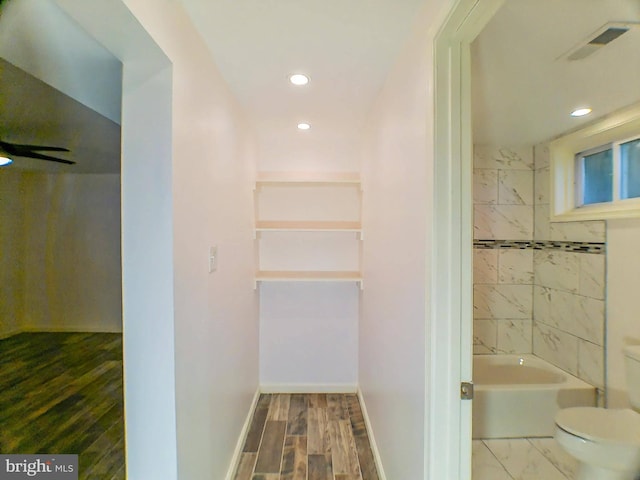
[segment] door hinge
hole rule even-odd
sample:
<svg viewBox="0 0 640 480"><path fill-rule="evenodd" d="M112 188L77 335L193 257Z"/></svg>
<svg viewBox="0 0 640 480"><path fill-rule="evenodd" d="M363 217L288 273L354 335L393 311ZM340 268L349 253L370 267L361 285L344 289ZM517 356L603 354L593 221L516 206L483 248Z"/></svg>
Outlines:
<svg viewBox="0 0 640 480"><path fill-rule="evenodd" d="M472 382L461 382L460 391L461 399L466 400L472 400L474 396L474 386Z"/></svg>

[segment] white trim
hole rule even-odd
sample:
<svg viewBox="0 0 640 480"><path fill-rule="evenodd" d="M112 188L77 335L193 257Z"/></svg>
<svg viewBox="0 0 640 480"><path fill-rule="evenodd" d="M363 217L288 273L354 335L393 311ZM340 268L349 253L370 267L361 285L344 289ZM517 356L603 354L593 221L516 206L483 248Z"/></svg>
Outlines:
<svg viewBox="0 0 640 480"><path fill-rule="evenodd" d="M366 407L366 406L363 394L359 386L357 389L357 395L359 400L362 413L370 444L371 449L378 474L379 480L386 480L387 478L384 471L380 454L377 445Z"/></svg>
<svg viewBox="0 0 640 480"><path fill-rule="evenodd" d="M237 442L234 450L229 468L225 477L225 480L233 480L240 462L243 448L250 429L253 417L261 392L259 388L258 388L255 393L246 418Z"/></svg>
<svg viewBox="0 0 640 480"><path fill-rule="evenodd" d="M55 0L57 4L85 30L123 63L123 86L121 136L122 161L121 165L123 349L125 420L125 455L126 477L130 480L153 478L176 480L178 476L178 444L176 410L173 237L172 148L173 134L171 109L173 97L172 81L173 65L130 9L135 3L141 12L148 8L130 0ZM150 166L154 168L154 182L145 182ZM148 291L154 291L154 300L149 302Z"/></svg>
<svg viewBox="0 0 640 480"><path fill-rule="evenodd" d="M472 206L470 198L472 162L471 141L470 44L502 4L504 0L458 0L436 38L435 48L435 139L434 222L431 285L430 365L427 386L428 404L428 463L426 467L426 479L462 479L471 477L471 402L460 400L460 381L471 381L472 290L471 286Z"/></svg>
<svg viewBox="0 0 640 480"><path fill-rule="evenodd" d="M261 393L333 393L357 393L358 389L358 386L354 384L261 384L259 388Z"/></svg>

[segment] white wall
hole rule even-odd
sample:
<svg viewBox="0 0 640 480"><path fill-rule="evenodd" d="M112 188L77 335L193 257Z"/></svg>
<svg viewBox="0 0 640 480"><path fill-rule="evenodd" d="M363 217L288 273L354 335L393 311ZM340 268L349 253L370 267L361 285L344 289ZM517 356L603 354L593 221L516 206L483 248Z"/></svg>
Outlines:
<svg viewBox="0 0 640 480"><path fill-rule="evenodd" d="M81 0L58 0L75 18L124 63L123 124L123 249L125 380L127 427L127 479L224 478L236 443L258 383L258 337L257 304L253 286L253 252L251 178L254 161L251 131L218 73L209 54L178 3L147 0L125 0L126 7L111 0L96 0L89 5ZM219 255L218 272L208 275L208 249L216 243ZM162 71L165 54L172 65Z"/></svg>
<svg viewBox="0 0 640 480"><path fill-rule="evenodd" d="M161 477L170 480L177 479L177 462L174 319L174 283L171 178L171 69L167 67L150 75L140 82L131 82L134 75L130 70L130 65L125 65L123 94L122 143L122 204L123 310L126 476L133 480Z"/></svg>
<svg viewBox="0 0 640 480"><path fill-rule="evenodd" d="M53 174L29 173L25 175L25 209L17 214L22 215L25 225L24 295L25 299L25 313L21 327L26 330L48 330L121 332L122 328L120 233L120 174Z"/></svg>
<svg viewBox="0 0 640 480"><path fill-rule="evenodd" d="M89 175L30 173L12 171L8 166L1 175L3 198L0 207L2 214L2 273L4 289L0 327L0 335L6 335L20 331L78 331L121 332L122 325L120 234L120 176L116 174Z"/></svg>
<svg viewBox="0 0 640 480"><path fill-rule="evenodd" d="M0 304L0 339L20 331L24 314L25 303L24 288L25 277L24 273L25 253L25 232L24 223L25 197L24 174L18 171L3 168L0 172L0 245L0 280L2 287L2 294Z"/></svg>
<svg viewBox="0 0 640 480"><path fill-rule="evenodd" d="M362 168L364 181L364 253L363 258L365 285L359 331L359 381L387 477L391 479L413 479L424 478L426 451L425 409L427 404L425 389L429 355L427 342L428 326L429 257L431 249L431 194L433 190L433 65L432 47L434 20L445 2L430 2L416 19L417 28L392 72L369 118Z"/></svg>
<svg viewBox="0 0 640 480"><path fill-rule="evenodd" d="M628 344L640 344L640 322L638 316L640 309L640 297L638 293L638 286L640 282L640 255L637 248L640 243L640 219L630 219L628 220L613 220L607 222L607 370L607 390L608 406L615 408L628 407L627 386L622 348Z"/></svg>
<svg viewBox="0 0 640 480"><path fill-rule="evenodd" d="M260 385L267 391L330 391L355 390L357 385L359 290L355 283L263 283L259 286L260 298ZM360 128L350 125L341 131L318 121L309 132L301 132L294 128L273 128L259 138L259 171L322 172L358 172L359 166ZM259 269L264 270L316 270L357 271L360 267L359 241L353 233L286 232L262 234L259 240ZM258 209L260 220L338 220L357 221L361 218L359 192L355 186L325 187L262 187L259 193Z"/></svg>
<svg viewBox="0 0 640 480"><path fill-rule="evenodd" d="M165 2L161 8L153 1L127 1L138 19L171 60L173 66L172 91L172 137L173 141L172 190L163 192L168 197L173 196L173 236L176 409L179 478L224 478L240 431L258 384L258 332L256 295L253 289L252 178L255 161L250 128L218 72L209 53L182 9L175 3ZM208 274L208 252L211 245L218 246L218 270L212 274Z"/></svg>
<svg viewBox="0 0 640 480"><path fill-rule="evenodd" d="M357 325L359 306L358 288L355 284L319 283L313 285L301 284L275 284L260 285L261 303L260 369L261 387L267 391L280 391L289 388L295 388L301 391L327 390L331 391L354 390L357 380L358 332Z"/></svg>

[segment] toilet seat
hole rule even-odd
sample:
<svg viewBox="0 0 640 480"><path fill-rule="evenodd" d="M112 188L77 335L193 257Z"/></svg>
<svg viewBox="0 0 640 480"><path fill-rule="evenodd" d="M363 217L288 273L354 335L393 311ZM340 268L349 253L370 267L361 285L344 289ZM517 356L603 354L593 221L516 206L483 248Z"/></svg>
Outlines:
<svg viewBox="0 0 640 480"><path fill-rule="evenodd" d="M640 446L640 414L630 409L608 409L592 407L573 407L559 411L554 421L558 427L575 436L598 443L622 444Z"/></svg>

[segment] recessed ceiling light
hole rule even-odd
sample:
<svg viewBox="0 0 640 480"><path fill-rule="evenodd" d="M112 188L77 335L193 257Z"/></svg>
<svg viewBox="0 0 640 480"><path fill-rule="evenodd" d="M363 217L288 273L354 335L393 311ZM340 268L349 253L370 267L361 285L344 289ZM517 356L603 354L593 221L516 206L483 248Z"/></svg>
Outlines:
<svg viewBox="0 0 640 480"><path fill-rule="evenodd" d="M298 86L302 86L308 84L310 80L309 77L303 74L293 74L289 76L289 81L294 85Z"/></svg>
<svg viewBox="0 0 640 480"><path fill-rule="evenodd" d="M572 112L571 111L571 116L575 117L579 117L587 115L591 113L592 109L587 107L585 108L581 108L577 109Z"/></svg>
<svg viewBox="0 0 640 480"><path fill-rule="evenodd" d="M297 126L298 129L301 130L309 130L311 127L312 126L308 123L299 123Z"/></svg>
<svg viewBox="0 0 640 480"><path fill-rule="evenodd" d="M8 165L12 163L12 159L8 157L2 156L0 154L0 166L4 166Z"/></svg>

